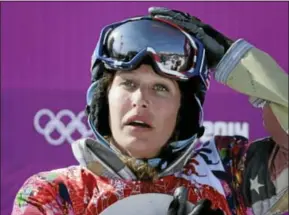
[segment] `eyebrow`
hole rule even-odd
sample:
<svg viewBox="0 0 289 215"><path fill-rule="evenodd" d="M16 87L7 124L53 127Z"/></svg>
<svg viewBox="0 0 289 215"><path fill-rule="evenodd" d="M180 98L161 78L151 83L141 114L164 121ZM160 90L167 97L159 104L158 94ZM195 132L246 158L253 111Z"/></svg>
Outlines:
<svg viewBox="0 0 289 215"><path fill-rule="evenodd" d="M177 82L172 79L163 77L157 73L155 72L158 77L159 78L161 79L156 81L159 82L157 81L161 81L167 84L171 84L170 83L174 85L172 86L178 87L178 86ZM134 71L136 70L129 71L125 71L126 70L122 71L117 71L120 73L118 73L120 76L120 78L122 73L124 75L135 76Z"/></svg>

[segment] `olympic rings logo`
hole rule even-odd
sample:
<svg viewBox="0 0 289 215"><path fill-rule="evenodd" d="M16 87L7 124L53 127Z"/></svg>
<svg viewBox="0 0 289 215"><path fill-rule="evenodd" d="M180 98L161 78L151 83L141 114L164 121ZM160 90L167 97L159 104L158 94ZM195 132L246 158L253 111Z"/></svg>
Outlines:
<svg viewBox="0 0 289 215"><path fill-rule="evenodd" d="M77 131L82 137L89 137L93 135L93 131L89 128L87 126L82 120L86 116L84 111L79 112L76 116L71 110L65 109L61 110L55 115L51 110L47 109L40 109L36 114L34 118L34 126L37 132L43 135L48 142L53 145L57 146L62 144L66 141L71 144L76 140L72 136L73 133ZM49 119L45 126L41 125L41 119L44 117L48 117ZM64 117L68 117L70 120L66 125L63 121ZM59 136L56 138L52 136L52 132L58 132Z"/></svg>

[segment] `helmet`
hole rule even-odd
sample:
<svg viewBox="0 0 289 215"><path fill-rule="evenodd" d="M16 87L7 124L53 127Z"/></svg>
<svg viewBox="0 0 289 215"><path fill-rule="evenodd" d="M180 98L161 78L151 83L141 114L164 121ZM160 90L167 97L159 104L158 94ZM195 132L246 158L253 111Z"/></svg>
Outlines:
<svg viewBox="0 0 289 215"><path fill-rule="evenodd" d="M163 23L162 20L158 20L148 17L139 17L112 24L104 28L101 33L100 38L92 56L91 71L91 79L92 83L87 92L87 106L86 111L88 115L88 121L99 143L103 144L110 148L109 144L104 137L110 135L108 100L106 94L106 71L115 70L131 70L145 63L150 64L159 74L172 78L177 79L181 93L181 106L179 112L176 128L176 138L171 139L161 152L157 158L148 159L147 161L151 166L166 169L169 165L181 160L184 161L184 154L188 157L193 148L192 144L205 133L202 125L203 117L203 109L202 107L209 81L208 69L206 65L205 50L203 46L196 38L177 27L169 23ZM173 57L178 58L180 62L176 65L172 65L171 61ZM140 34L144 37L142 41L136 41L135 38L139 38ZM177 44L175 41L181 41L185 42L180 46L181 42ZM170 48L163 44L169 44L173 43ZM125 43L126 47L119 47ZM168 36L173 37L168 40ZM164 39L169 41L164 43ZM154 40L151 39L153 34ZM127 51L121 52L122 49Z"/></svg>

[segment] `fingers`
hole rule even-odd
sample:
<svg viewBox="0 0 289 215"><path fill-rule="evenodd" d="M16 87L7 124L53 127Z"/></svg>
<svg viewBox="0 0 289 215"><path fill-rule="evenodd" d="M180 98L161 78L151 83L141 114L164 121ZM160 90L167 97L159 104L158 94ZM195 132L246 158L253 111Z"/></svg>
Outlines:
<svg viewBox="0 0 289 215"><path fill-rule="evenodd" d="M150 7L148 10L149 14L153 16L161 15L162 16L169 16L175 18L173 19L183 20L187 19L187 21L189 21L195 24L202 25L204 25L203 24L199 18L194 16L192 16L188 13L183 12L181 11L175 10L171 10L167 8L161 7Z"/></svg>
<svg viewBox="0 0 289 215"><path fill-rule="evenodd" d="M198 30L198 26L192 23L179 20L169 16L159 15L160 14L156 15L153 17L165 20L175 24L190 32L194 34L196 34Z"/></svg>
<svg viewBox="0 0 289 215"><path fill-rule="evenodd" d="M177 214L179 207L179 203L178 199L174 198L170 204L169 206L167 215L177 215Z"/></svg>
<svg viewBox="0 0 289 215"><path fill-rule="evenodd" d="M174 198L176 198L177 199L179 203L179 207L178 210L177 215L181 215L186 214L186 208L188 193L188 191L186 187L180 186L182 187L178 187L175 191L174 194Z"/></svg>
<svg viewBox="0 0 289 215"><path fill-rule="evenodd" d="M164 16L173 18L175 20L179 20L183 21L190 18L190 15L180 11L167 9L168 8L158 7L150 7L148 10L149 14L155 17L156 16Z"/></svg>
<svg viewBox="0 0 289 215"><path fill-rule="evenodd" d="M150 7L148 10L149 14L153 16L156 15L171 16L173 16L177 13L173 11L163 7Z"/></svg>
<svg viewBox="0 0 289 215"><path fill-rule="evenodd" d="M210 52L215 54L216 57L222 58L222 57L225 53L225 49L223 45L219 44L216 40L207 34L205 32L202 28L198 28L197 32L195 34L197 38L201 40L206 47Z"/></svg>
<svg viewBox="0 0 289 215"><path fill-rule="evenodd" d="M173 19L175 18L159 15L158 15L154 17L156 17L174 23L179 26L183 27L183 28L196 36L205 46L209 51L213 53L217 56L220 56L220 58L224 55L225 51L224 47L220 44L213 38L206 33L203 28L200 27L190 22L185 22L177 20Z"/></svg>
<svg viewBox="0 0 289 215"><path fill-rule="evenodd" d="M215 215L224 215L223 211L221 209L217 209L215 212Z"/></svg>
<svg viewBox="0 0 289 215"><path fill-rule="evenodd" d="M224 215L223 211L219 209L213 210L212 208L211 210L212 202L210 200L206 199L205 200L201 200L194 208L189 214L190 215L200 215L204 214L209 215Z"/></svg>
<svg viewBox="0 0 289 215"><path fill-rule="evenodd" d="M205 214L205 212L208 212L210 210L212 202L206 199L204 200L202 200L195 206L190 214L194 215L201 214Z"/></svg>
<svg viewBox="0 0 289 215"><path fill-rule="evenodd" d="M148 10L151 15L156 18L164 20L175 24L184 30L194 35L204 46L207 52L206 52L208 63L209 68L214 68L222 58L233 42L215 29L208 25L204 23L199 19L195 17L183 12L162 7L150 7Z"/></svg>

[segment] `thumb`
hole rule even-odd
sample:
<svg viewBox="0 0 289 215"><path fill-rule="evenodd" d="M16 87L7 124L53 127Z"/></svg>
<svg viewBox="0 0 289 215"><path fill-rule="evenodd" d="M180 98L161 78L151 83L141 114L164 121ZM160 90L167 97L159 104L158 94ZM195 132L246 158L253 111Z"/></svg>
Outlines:
<svg viewBox="0 0 289 215"><path fill-rule="evenodd" d="M210 209L211 205L211 201L207 199L203 200L202 200L199 202L197 204L190 213L189 215L197 215L206 214L206 211L207 213Z"/></svg>
<svg viewBox="0 0 289 215"><path fill-rule="evenodd" d="M198 28L196 35L197 38L200 39L209 51L213 53L217 56L223 56L225 53L225 48L220 44L213 38L207 34L205 32L203 28Z"/></svg>
<svg viewBox="0 0 289 215"><path fill-rule="evenodd" d="M177 198L174 198L170 204L168 210L167 215L177 215L177 214L179 207L179 202Z"/></svg>

